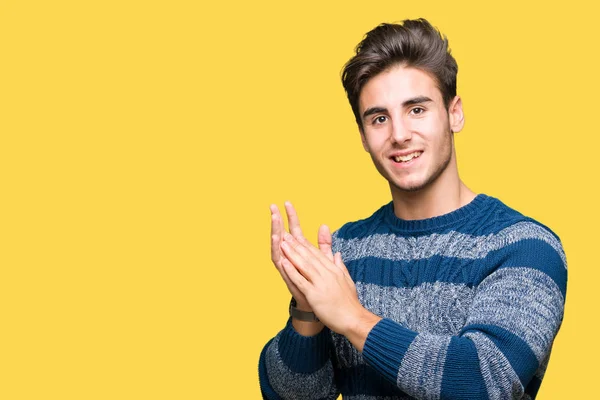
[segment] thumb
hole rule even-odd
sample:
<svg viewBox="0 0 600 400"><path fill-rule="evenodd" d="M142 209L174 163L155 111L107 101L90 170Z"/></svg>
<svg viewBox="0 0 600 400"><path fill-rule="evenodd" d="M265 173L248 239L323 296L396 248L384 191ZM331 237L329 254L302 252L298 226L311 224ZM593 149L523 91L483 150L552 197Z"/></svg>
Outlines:
<svg viewBox="0 0 600 400"><path fill-rule="evenodd" d="M321 225L318 232L318 245L321 252L331 261L335 261L332 253L332 239L330 231L327 225Z"/></svg>
<svg viewBox="0 0 600 400"><path fill-rule="evenodd" d="M342 260L341 254L340 252L336 252L334 256L334 262L337 267L341 269L344 275L350 283L354 286L354 283L345 265Z"/></svg>

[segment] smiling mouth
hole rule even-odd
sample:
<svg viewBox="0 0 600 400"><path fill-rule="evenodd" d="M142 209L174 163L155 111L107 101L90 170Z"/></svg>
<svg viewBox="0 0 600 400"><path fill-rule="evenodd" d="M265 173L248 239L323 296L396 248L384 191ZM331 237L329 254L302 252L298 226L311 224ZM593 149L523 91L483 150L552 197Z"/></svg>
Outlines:
<svg viewBox="0 0 600 400"><path fill-rule="evenodd" d="M398 163L404 163L416 158L418 158L422 153L422 151L418 151L414 152L405 156L396 156L392 157L393 160Z"/></svg>

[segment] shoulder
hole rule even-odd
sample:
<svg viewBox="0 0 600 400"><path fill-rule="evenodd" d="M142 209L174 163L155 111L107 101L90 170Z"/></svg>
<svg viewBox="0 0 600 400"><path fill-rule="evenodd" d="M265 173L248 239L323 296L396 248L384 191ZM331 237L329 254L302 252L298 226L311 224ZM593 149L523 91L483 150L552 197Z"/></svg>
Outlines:
<svg viewBox="0 0 600 400"><path fill-rule="evenodd" d="M342 243L350 243L354 241L366 238L375 234L384 224L384 218L386 213L389 213L392 208L392 204L391 202L384 205L377 210L370 216L366 218L354 221L348 222L338 229L332 234L332 244L334 252L341 251Z"/></svg>
<svg viewBox="0 0 600 400"><path fill-rule="evenodd" d="M549 277L556 283L564 297L566 293L567 271L567 259L559 236L547 226L532 218L524 215L506 205L499 200L491 198L496 203L493 214L486 223L488 234L484 235L480 241L481 251L489 253L490 258L499 261L500 269L509 268L518 268L536 271Z"/></svg>
<svg viewBox="0 0 600 400"><path fill-rule="evenodd" d="M488 226L483 229L489 232L490 239L498 245L508 245L519 241L536 240L545 243L556 251L562 254L564 259L564 253L559 236L547 226L536 220L523 214L508 206L498 199L490 197L490 201L494 202L495 206L490 216L484 224Z"/></svg>

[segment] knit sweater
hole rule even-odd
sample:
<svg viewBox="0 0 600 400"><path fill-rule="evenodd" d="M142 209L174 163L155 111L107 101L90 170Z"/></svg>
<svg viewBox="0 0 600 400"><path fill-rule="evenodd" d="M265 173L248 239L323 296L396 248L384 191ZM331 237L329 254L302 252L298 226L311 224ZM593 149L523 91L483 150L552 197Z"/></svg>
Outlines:
<svg viewBox="0 0 600 400"><path fill-rule="evenodd" d="M480 194L470 203L448 214L424 220L402 220L395 216L392 203L387 204L366 219L346 224L333 234L333 252L339 251L356 286L358 297L364 307L382 318L369 333L361 353L343 336L325 328L315 336L307 337L297 334L289 320L284 329L266 344L260 356L259 377L263 397L267 399L336 399L340 393L348 400L387 399L535 399L546 369L553 341L562 322L567 280L566 258L559 238L545 226L511 209L495 198Z"/></svg>

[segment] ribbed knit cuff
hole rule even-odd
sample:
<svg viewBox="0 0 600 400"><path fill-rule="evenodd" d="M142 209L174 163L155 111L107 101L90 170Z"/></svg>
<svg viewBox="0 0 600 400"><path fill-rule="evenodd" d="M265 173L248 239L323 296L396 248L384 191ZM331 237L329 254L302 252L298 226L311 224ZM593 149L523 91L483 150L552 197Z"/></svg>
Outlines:
<svg viewBox="0 0 600 400"><path fill-rule="evenodd" d="M401 326L401 325L390 319L384 318L377 323L372 329L368 335L363 350L363 356L366 362L390 381L396 383L399 368L405 353L412 342L417 335L417 333Z"/></svg>
<svg viewBox="0 0 600 400"><path fill-rule="evenodd" d="M330 332L327 327L317 334L313 336L303 336L296 332L293 326L290 318L287 323L285 328L280 332L278 347L279 354L283 361L292 371L302 373L311 373L316 371L323 367L330 358L330 351L332 346Z"/></svg>
<svg viewBox="0 0 600 400"><path fill-rule="evenodd" d="M266 365L266 359L265 355L269 347L273 341L272 338L265 346L261 352L259 360L259 381L261 392L263 399L268 400L280 400L280 397L274 390L271 386L269 381L268 376Z"/></svg>

